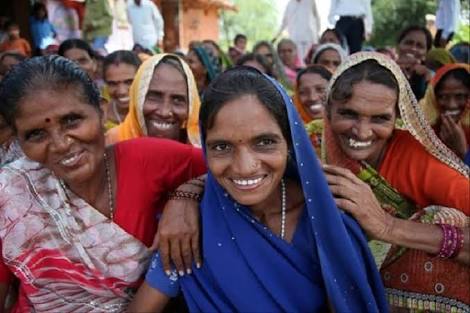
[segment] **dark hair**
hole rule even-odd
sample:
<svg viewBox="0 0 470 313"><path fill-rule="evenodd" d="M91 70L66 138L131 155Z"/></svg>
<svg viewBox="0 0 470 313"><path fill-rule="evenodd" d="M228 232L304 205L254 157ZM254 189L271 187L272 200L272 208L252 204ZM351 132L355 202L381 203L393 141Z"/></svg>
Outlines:
<svg viewBox="0 0 470 313"><path fill-rule="evenodd" d="M432 39L432 35L428 29L422 26L415 25L411 25L406 28L399 34L397 42L399 45L401 42L405 37L407 35L411 32L415 31L419 31L424 33L425 34L426 42L426 50L429 51L432 47L433 40Z"/></svg>
<svg viewBox="0 0 470 313"><path fill-rule="evenodd" d="M453 78L462 83L466 88L470 88L470 74L466 69L462 68L457 68L449 71L445 74L443 76L439 81L434 88L435 93L437 94L441 89L444 81L450 78Z"/></svg>
<svg viewBox="0 0 470 313"><path fill-rule="evenodd" d="M277 45L277 51L279 51L280 46L284 44L292 44L297 51L297 46L294 41L288 38L283 38L285 39L281 39Z"/></svg>
<svg viewBox="0 0 470 313"><path fill-rule="evenodd" d="M25 56L16 52L6 52L2 54L0 54L0 62L1 64L6 57L11 57L15 59L20 62L24 61L26 58Z"/></svg>
<svg viewBox="0 0 470 313"><path fill-rule="evenodd" d="M11 21L7 23L5 29L8 30L10 28L18 28L18 29L20 28L18 23L14 22L15 21Z"/></svg>
<svg viewBox="0 0 470 313"><path fill-rule="evenodd" d="M249 61L255 61L261 65L264 69L266 74L272 76L272 68L264 56L261 55L256 53L247 53L240 57L237 62L236 66L241 66L245 63Z"/></svg>
<svg viewBox="0 0 470 313"><path fill-rule="evenodd" d="M296 81L296 85L299 85L300 80L303 75L311 73L312 74L317 74L327 81L331 80L332 75L330 71L329 71L324 67L320 65L309 65L308 67L304 68L297 73Z"/></svg>
<svg viewBox="0 0 470 313"><path fill-rule="evenodd" d="M98 88L84 71L75 63L63 57L55 55L35 57L24 61L11 69L0 83L0 113L11 127L15 128L14 120L17 112L19 102L26 97L37 92L39 90L59 90L72 87L79 87L82 89L79 94L85 102L96 108L100 113L100 94Z"/></svg>
<svg viewBox="0 0 470 313"><path fill-rule="evenodd" d="M215 117L222 107L227 103L246 95L254 95L259 100L272 115L277 122L289 146L291 146L291 138L288 119L287 112L282 96L271 81L256 69L244 66L239 66L228 70L221 74L214 80L210 84L204 94L199 116L202 136L206 138L207 130L213 127Z"/></svg>
<svg viewBox="0 0 470 313"><path fill-rule="evenodd" d="M246 41L247 39L246 35L242 34L237 34L234 39L234 43L236 44L238 40L243 39Z"/></svg>
<svg viewBox="0 0 470 313"><path fill-rule="evenodd" d="M320 37L320 42L323 37L324 37L326 33L331 32L333 32L337 38L339 42L340 45L342 45L344 37L344 36L341 31L335 28L329 28L325 30Z"/></svg>
<svg viewBox="0 0 470 313"><path fill-rule="evenodd" d="M328 112L331 107L331 100L341 102L343 103L351 99L353 91L353 86L363 81L367 81L372 83L379 84L394 90L397 94L398 99L399 87L398 82L390 70L381 65L375 60L371 59L350 67L341 74L334 83L328 96L328 100L326 106Z"/></svg>
<svg viewBox="0 0 470 313"><path fill-rule="evenodd" d="M133 66L137 69L138 69L141 63L140 59L138 57L134 52L126 50L118 50L108 55L104 58L103 65L103 77L105 77L106 70L107 70L110 65L118 65L122 63L127 64Z"/></svg>
<svg viewBox="0 0 470 313"><path fill-rule="evenodd" d="M48 14L46 6L41 2L35 2L32 8L31 15L37 18L38 17L38 13L42 10L45 12L45 16L43 19L43 20L47 20L48 18Z"/></svg>
<svg viewBox="0 0 470 313"><path fill-rule="evenodd" d="M323 49L316 54L314 59L312 60L312 64L317 64L318 61L321 56L322 55L327 51L333 51L337 53L341 60L341 54L335 48L331 47L328 47Z"/></svg>
<svg viewBox="0 0 470 313"><path fill-rule="evenodd" d="M58 55L63 56L64 56L67 51L75 48L78 49L86 51L89 56L94 59L96 55L92 48L91 47L86 41L79 39L67 39L60 44L58 52Z"/></svg>

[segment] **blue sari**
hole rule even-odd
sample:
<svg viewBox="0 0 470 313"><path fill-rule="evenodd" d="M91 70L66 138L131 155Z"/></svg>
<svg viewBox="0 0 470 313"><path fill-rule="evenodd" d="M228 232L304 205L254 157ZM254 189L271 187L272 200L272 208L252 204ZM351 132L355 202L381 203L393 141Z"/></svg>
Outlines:
<svg viewBox="0 0 470 313"><path fill-rule="evenodd" d="M169 278L164 275L157 253L153 260L146 279L148 284L173 297L180 286L191 312L304 312L326 311L328 301L336 312L388 312L384 289L373 258L368 248L365 236L355 220L340 211L336 206L320 165L306 133L303 124L286 92L273 80L268 78L282 95L287 108L293 144L293 156L296 174L303 189L305 200L304 211L300 218L291 244L278 237L251 215L249 208L241 206L230 197L209 172L201 207L203 266L200 270L193 267L193 274L178 278L174 271Z"/></svg>

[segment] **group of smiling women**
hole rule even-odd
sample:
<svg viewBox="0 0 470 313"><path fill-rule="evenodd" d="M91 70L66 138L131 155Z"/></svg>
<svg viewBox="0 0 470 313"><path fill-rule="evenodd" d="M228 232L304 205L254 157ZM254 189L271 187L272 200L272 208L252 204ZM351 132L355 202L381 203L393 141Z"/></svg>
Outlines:
<svg viewBox="0 0 470 313"><path fill-rule="evenodd" d="M9 72L0 84L0 114L10 127L25 156L3 166L0 172L0 231L2 258L0 273L0 303L3 309L8 290L18 290L13 312L162 312L170 299L182 293L190 312L386 312L404 309L449 312L470 311L469 284L469 167L438 137L462 121L469 108L467 83L465 108L459 110L442 106L464 97L447 86L461 79L452 71L463 68L468 81L468 67L457 67L437 73L432 84L435 102L434 130L426 119L403 72L389 57L375 53L359 53L349 56L332 75L322 68L307 69L298 75L299 92L293 102L279 82L251 67L235 67L215 77L205 89L201 104L196 82L188 65L175 54L154 55L139 66L132 83L127 75L106 79L110 71L126 72L122 56L104 64L104 80L110 82L111 107L103 111L98 87L76 63L59 56L39 57L24 61ZM321 138L309 136L304 125L309 115L323 117ZM325 96L313 100L304 87L306 83ZM105 125L112 113L117 126L105 132ZM119 115L119 104L129 102L128 114ZM330 83L315 88L314 77ZM294 102L303 101L309 103L298 111ZM369 250L368 240L375 240L374 255ZM130 85L129 96L117 90ZM316 144L323 162L313 148Z"/></svg>

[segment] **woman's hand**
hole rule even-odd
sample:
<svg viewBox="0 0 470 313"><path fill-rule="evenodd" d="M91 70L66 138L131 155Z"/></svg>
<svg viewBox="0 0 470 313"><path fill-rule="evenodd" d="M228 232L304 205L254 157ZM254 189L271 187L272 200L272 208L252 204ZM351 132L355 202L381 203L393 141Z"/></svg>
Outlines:
<svg viewBox="0 0 470 313"><path fill-rule="evenodd" d="M354 175L350 170L330 165L324 165L323 167L331 191L335 198L337 206L349 213L355 218L368 235L375 239L386 241L391 231L394 222L394 218L382 209L378 201L369 186Z"/></svg>
<svg viewBox="0 0 470 313"><path fill-rule="evenodd" d="M456 123L451 117L442 114L441 117L441 122L442 120L439 136L443 143L447 145L454 153L462 159L464 159L468 146L463 128L460 122Z"/></svg>
<svg viewBox="0 0 470 313"><path fill-rule="evenodd" d="M198 269L202 265L199 246L200 227L199 224L199 202L193 199L180 198L167 201L162 216L159 223L158 230L153 243L150 249L154 250L158 249L164 270L168 274L170 274L171 268L171 262L173 263L180 276L191 273L191 265L194 260ZM180 191L202 194L203 190L203 183L199 180L191 180L176 189Z"/></svg>

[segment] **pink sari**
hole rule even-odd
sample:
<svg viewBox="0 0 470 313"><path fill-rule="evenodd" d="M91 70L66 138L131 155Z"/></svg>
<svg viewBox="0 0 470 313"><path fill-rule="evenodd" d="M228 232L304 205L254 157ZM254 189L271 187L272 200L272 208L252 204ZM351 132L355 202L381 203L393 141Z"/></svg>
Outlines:
<svg viewBox="0 0 470 313"><path fill-rule="evenodd" d="M20 312L119 312L124 311L148 264L149 252L143 244L84 201L71 193L50 171L42 167L37 163L22 158L2 168L0 172L0 234L3 261L20 282L19 299L13 311Z"/></svg>

